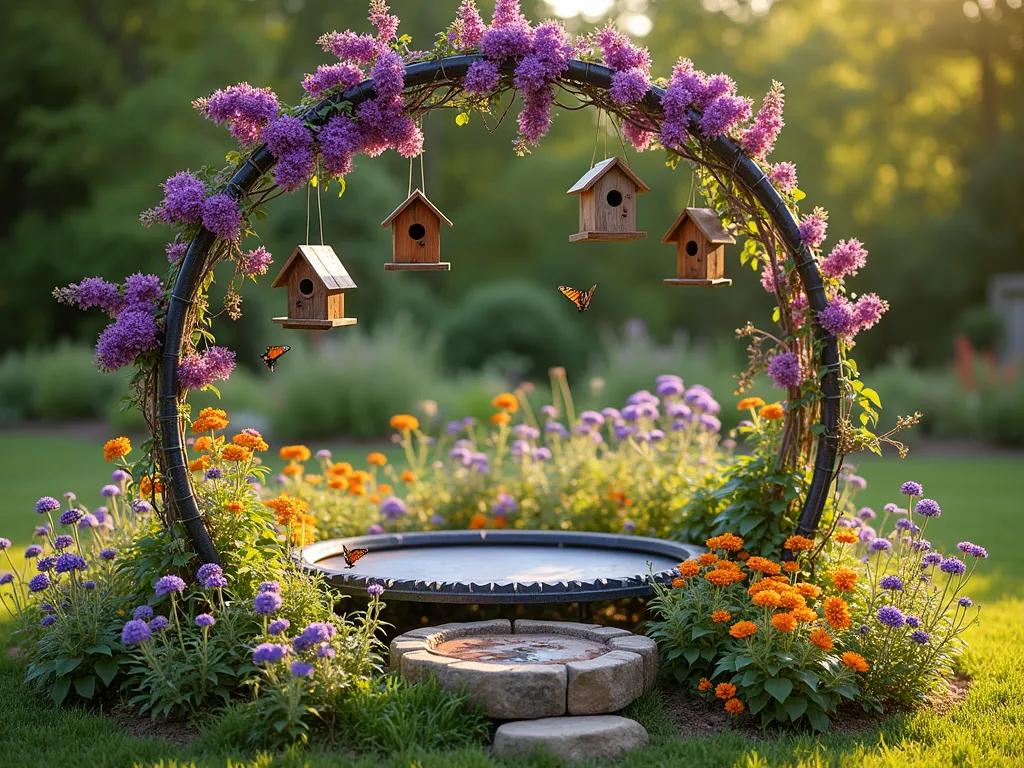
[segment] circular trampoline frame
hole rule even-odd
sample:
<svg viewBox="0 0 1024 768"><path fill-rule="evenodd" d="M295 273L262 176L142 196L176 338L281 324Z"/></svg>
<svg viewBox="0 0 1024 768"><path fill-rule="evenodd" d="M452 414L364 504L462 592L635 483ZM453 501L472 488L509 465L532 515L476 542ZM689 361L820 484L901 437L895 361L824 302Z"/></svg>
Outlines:
<svg viewBox="0 0 1024 768"><path fill-rule="evenodd" d="M706 146L732 170L732 177L752 194L768 214L794 261L808 299L814 325L821 392L821 426L813 474L795 532L812 536L819 523L833 477L837 456L840 397L838 380L840 359L837 339L822 328L815 315L827 307L827 299L815 258L800 237L797 221L762 169L730 138L722 136L706 142ZM179 406L178 364L182 348L187 311L200 290L199 279L208 254L218 238L204 227L190 244L182 262L171 295L164 325L163 343L158 374L158 421L160 429L161 470L165 487L165 501L170 503L184 526L197 554L203 562L216 562L220 559L202 520L191 483L184 443L184 427ZM454 56L410 64L405 67L405 87L460 82L473 62L484 59L480 54ZM276 160L265 145L255 150L229 181L225 194L241 200L274 165ZM328 106L349 102L355 106L375 95L372 78L345 92L322 100L299 116L311 125L323 125L329 116ZM558 82L610 89L613 71L605 66L572 59ZM663 89L652 86L644 100L645 106L658 112ZM515 60L506 60L501 67L504 76L514 72ZM691 108L690 121L695 125L701 114ZM439 601L441 593L435 590L430 593L433 601ZM537 535L533 532L508 532L508 535ZM450 532L454 537L465 532ZM366 537L345 541L362 541Z"/></svg>

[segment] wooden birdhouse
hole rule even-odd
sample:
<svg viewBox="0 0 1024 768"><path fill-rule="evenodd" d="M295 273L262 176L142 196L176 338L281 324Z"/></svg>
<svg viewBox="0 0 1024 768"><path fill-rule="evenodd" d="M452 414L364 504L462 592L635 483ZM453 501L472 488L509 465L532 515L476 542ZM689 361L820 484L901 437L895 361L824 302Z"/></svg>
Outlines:
<svg viewBox="0 0 1024 768"><path fill-rule="evenodd" d="M357 324L357 318L346 318L344 311L344 292L357 287L332 248L325 245L299 245L273 281L271 288L287 286L288 302L287 317L275 317L272 321L290 329L327 330L338 326L353 325Z"/></svg>
<svg viewBox="0 0 1024 768"><path fill-rule="evenodd" d="M726 232L718 215L714 210L702 208L688 208L683 211L663 238L662 243L675 243L677 247L677 277L664 280L667 284L678 285L714 287L731 285L731 279L724 278L724 245L735 243L735 238Z"/></svg>
<svg viewBox="0 0 1024 768"><path fill-rule="evenodd" d="M569 242L604 241L615 241L646 238L647 233L636 231L636 197L651 190L619 157L612 157L597 164L566 193L580 196L579 232L569 237Z"/></svg>
<svg viewBox="0 0 1024 768"><path fill-rule="evenodd" d="M401 205L382 222L381 227L391 226L393 231L393 261L384 265L386 270L450 271L450 263L440 261L440 231L442 222L451 228L454 224L435 206L429 201L422 191L416 189Z"/></svg>

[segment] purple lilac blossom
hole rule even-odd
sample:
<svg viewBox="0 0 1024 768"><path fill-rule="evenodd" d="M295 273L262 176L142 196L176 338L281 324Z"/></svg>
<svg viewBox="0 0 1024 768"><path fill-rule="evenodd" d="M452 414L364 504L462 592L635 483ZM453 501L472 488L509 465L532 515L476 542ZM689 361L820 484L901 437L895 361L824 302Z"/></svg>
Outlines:
<svg viewBox="0 0 1024 768"><path fill-rule="evenodd" d="M130 309L120 313L115 321L106 327L99 337L96 347L97 364L103 371L110 372L131 364L138 356L159 346L157 323L153 314L143 309Z"/></svg>
<svg viewBox="0 0 1024 768"><path fill-rule="evenodd" d="M277 114L279 104L276 95L268 88L260 89L243 82L228 88L216 91L203 103L201 111L217 125L228 122L229 131L241 144L250 144L259 140L263 129Z"/></svg>
<svg viewBox="0 0 1024 768"><path fill-rule="evenodd" d="M803 375L799 357L794 352L784 352L774 356L768 364L767 373L774 383L776 387L783 388L796 387L800 385L803 379Z"/></svg>
<svg viewBox="0 0 1024 768"><path fill-rule="evenodd" d="M319 658L328 659L332 659L336 657L336 650L327 644L321 644L316 651L316 656ZM378 585L370 585L374 587Z"/></svg>
<svg viewBox="0 0 1024 768"><path fill-rule="evenodd" d="M231 241L237 240L240 236L242 223L242 214L236 201L226 194L221 193L208 198L202 205L202 225L221 239Z"/></svg>
<svg viewBox="0 0 1024 768"><path fill-rule="evenodd" d="M840 240L827 257L820 263L820 270L825 276L836 279L840 279L857 274L858 270L866 266L867 252L859 240L851 239L849 240Z"/></svg>
<svg viewBox="0 0 1024 768"><path fill-rule="evenodd" d="M471 94L485 94L495 90L500 80L500 66L498 61L484 60L478 60L470 64L463 82L464 89Z"/></svg>
<svg viewBox="0 0 1024 768"><path fill-rule="evenodd" d="M189 172L179 172L165 181L162 186L165 192L165 197L159 208L162 218L168 223L180 222L186 224L193 224L199 221L202 207L205 197L205 188L204 183Z"/></svg>
<svg viewBox="0 0 1024 768"><path fill-rule="evenodd" d="M131 479L131 475L124 470L119 468L113 471L111 475L112 480L117 483L121 483L127 481Z"/></svg>
<svg viewBox="0 0 1024 768"><path fill-rule="evenodd" d="M907 518L902 518L896 522L896 528L900 530L904 530L908 531L913 528L913 523Z"/></svg>
<svg viewBox="0 0 1024 768"><path fill-rule="evenodd" d="M779 191L784 193L789 192L797 188L798 183L796 166L792 163L788 162L781 162L771 166L769 173L769 177L773 184Z"/></svg>
<svg viewBox="0 0 1024 768"><path fill-rule="evenodd" d="M876 293L868 293L859 297L853 308L854 316L858 331L868 330L878 323L881 317L889 308L888 302L882 299Z"/></svg>
<svg viewBox="0 0 1024 768"><path fill-rule="evenodd" d="M221 589L227 586L227 580L222 574L213 574L203 581L202 586L207 589Z"/></svg>
<svg viewBox="0 0 1024 768"><path fill-rule="evenodd" d="M13 583L14 577L12 573L7 572L0 575L0 585L7 585Z"/></svg>
<svg viewBox="0 0 1024 768"><path fill-rule="evenodd" d="M242 257L240 265L242 274L246 277L254 277L266 274L270 265L273 263L272 256L263 245L257 248L249 251Z"/></svg>
<svg viewBox="0 0 1024 768"><path fill-rule="evenodd" d="M318 139L322 158L326 169L333 176L343 176L350 172L353 167L352 157L362 149L363 143L362 133L356 121L346 114L333 116L319 132Z"/></svg>
<svg viewBox="0 0 1024 768"><path fill-rule="evenodd" d="M136 619L132 619L123 626L121 637L122 642L126 645L133 645L142 643L149 639L151 635L150 627L144 621Z"/></svg>
<svg viewBox="0 0 1024 768"><path fill-rule="evenodd" d="M799 225L799 230L802 240L809 248L814 249L819 248L826 238L828 222L828 212L817 206L811 214L803 217Z"/></svg>
<svg viewBox="0 0 1024 768"><path fill-rule="evenodd" d="M318 66L316 72L305 76L302 83L303 89L314 98L320 98L328 91L340 85L342 92L357 85L365 78L363 72L358 65L350 62L342 62L335 64Z"/></svg>
<svg viewBox="0 0 1024 768"><path fill-rule="evenodd" d="M740 139L740 144L750 157L762 159L768 155L774 148L775 142L784 125L783 117L784 99L782 84L774 80L771 88L765 96L752 126L745 130Z"/></svg>
<svg viewBox="0 0 1024 768"><path fill-rule="evenodd" d="M921 565L922 569L939 565L943 559L941 554L937 552L929 552L921 558Z"/></svg>
<svg viewBox="0 0 1024 768"><path fill-rule="evenodd" d="M879 622L891 628L900 628L905 625L906 618L904 613L894 606L884 606L877 611L877 618Z"/></svg>
<svg viewBox="0 0 1024 768"><path fill-rule="evenodd" d="M385 532L385 529L379 523L374 523L369 526L368 531L369 534L381 534Z"/></svg>
<svg viewBox="0 0 1024 768"><path fill-rule="evenodd" d="M857 330L857 323L853 307L845 298L840 296L830 302L826 308L818 313L818 320L821 325L829 334L843 338L851 338Z"/></svg>
<svg viewBox="0 0 1024 768"><path fill-rule="evenodd" d="M69 284L68 289L73 295L73 303L80 309L85 310L95 307L101 308L112 318L116 317L119 312L123 307L123 303L118 286L110 283L98 277L84 278L79 284Z"/></svg>
<svg viewBox="0 0 1024 768"><path fill-rule="evenodd" d="M283 115L272 122L263 130L263 138L269 150L277 160L274 171L275 184L288 191L294 191L302 187L311 178L315 171L314 137L311 132L298 117Z"/></svg>
<svg viewBox="0 0 1024 768"><path fill-rule="evenodd" d="M188 249L188 243L176 241L168 243L165 248L167 259L170 264L178 264L184 257Z"/></svg>
<svg viewBox="0 0 1024 768"><path fill-rule="evenodd" d="M185 588L185 583L181 578L175 575L166 575L157 580L155 587L155 595L162 596L174 592L182 592Z"/></svg>

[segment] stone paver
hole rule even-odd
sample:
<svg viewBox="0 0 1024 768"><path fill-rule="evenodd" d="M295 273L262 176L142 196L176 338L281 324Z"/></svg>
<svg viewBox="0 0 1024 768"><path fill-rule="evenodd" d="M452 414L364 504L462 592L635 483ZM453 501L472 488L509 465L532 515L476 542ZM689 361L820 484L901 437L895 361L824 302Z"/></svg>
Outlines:
<svg viewBox="0 0 1024 768"><path fill-rule="evenodd" d="M479 702L487 716L497 719L512 719L517 720L560 716L566 713L567 670L563 664L551 665L530 664L516 665L463 661L446 667L446 673L440 681L445 689L456 692L464 687L471 700Z"/></svg>
<svg viewBox="0 0 1024 768"><path fill-rule="evenodd" d="M657 676L658 651L656 643L652 638L639 635L631 635L627 637L614 637L607 640L607 645L616 650L623 650L639 654L643 658L644 674L644 692L652 690L655 685Z"/></svg>
<svg viewBox="0 0 1024 768"><path fill-rule="evenodd" d="M568 760L599 759L613 759L625 752L649 744L649 737L644 727L637 722L623 717L606 715L602 716L561 717L505 723L497 729L492 749L493 754L499 756L528 755L539 748Z"/></svg>
<svg viewBox="0 0 1024 768"><path fill-rule="evenodd" d="M616 650L591 660L567 663L568 685L567 710L570 715L591 715L613 712L624 708L642 694L644 683L644 668L642 656L628 651Z"/></svg>

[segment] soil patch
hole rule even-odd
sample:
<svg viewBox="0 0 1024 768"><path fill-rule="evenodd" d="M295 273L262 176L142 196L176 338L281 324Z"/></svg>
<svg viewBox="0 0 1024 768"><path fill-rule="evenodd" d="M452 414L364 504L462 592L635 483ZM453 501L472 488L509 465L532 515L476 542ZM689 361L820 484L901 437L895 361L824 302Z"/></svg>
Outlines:
<svg viewBox="0 0 1024 768"><path fill-rule="evenodd" d="M139 715L133 710L123 705L119 705L107 713L108 717L127 729L136 737L157 739L169 742L182 747L187 746L200 737L197 729L186 721L161 718L154 719L147 715Z"/></svg>
<svg viewBox="0 0 1024 768"><path fill-rule="evenodd" d="M728 714L718 699L706 699L674 687L661 689L661 699L666 715L684 737L708 736L727 731L737 733L751 740L759 740L775 735L777 728L763 733L758 726L758 719L746 713L735 717ZM857 705L845 705L840 707L837 715L833 717L830 732L852 735L874 730L885 717L913 710L891 710L884 715L865 712ZM971 682L967 676L958 674L946 680L946 689L929 698L927 706L940 717L945 717L966 698Z"/></svg>

